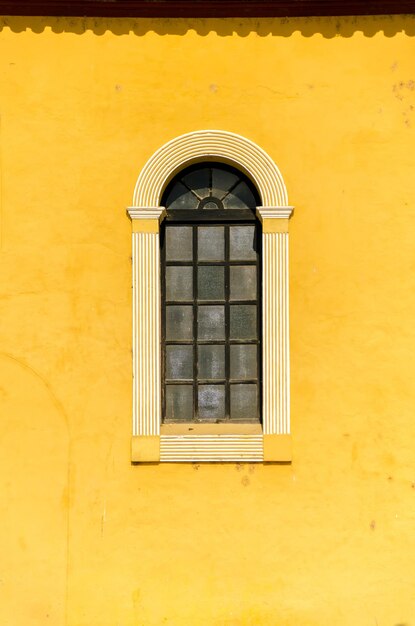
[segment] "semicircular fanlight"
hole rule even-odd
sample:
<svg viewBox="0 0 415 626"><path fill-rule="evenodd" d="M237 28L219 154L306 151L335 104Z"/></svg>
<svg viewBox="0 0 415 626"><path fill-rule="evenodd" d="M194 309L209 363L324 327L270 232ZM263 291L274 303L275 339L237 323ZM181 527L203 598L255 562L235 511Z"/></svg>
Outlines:
<svg viewBox="0 0 415 626"><path fill-rule="evenodd" d="M213 163L193 166L182 171L171 182L166 190L163 205L169 210L191 210L208 211L228 209L247 209L254 210L258 203L256 191L249 179L236 169L220 163Z"/></svg>

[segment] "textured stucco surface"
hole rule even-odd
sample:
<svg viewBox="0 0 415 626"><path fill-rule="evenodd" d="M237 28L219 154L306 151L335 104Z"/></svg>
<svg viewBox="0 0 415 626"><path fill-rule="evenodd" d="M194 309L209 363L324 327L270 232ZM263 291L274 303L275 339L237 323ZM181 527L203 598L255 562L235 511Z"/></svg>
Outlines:
<svg viewBox="0 0 415 626"><path fill-rule="evenodd" d="M415 19L410 17L288 20L97 20L11 17L0 20L0 132L1 188L0 399L1 419L0 488L0 623L5 626L158 626L162 624L201 626L415 626L415 488L414 421L415 187L413 151L415 120ZM125 214L141 167L158 147L181 133L213 127L241 134L264 148L279 166L296 210L291 222L291 380L294 459L292 466L214 465L132 466L130 462L131 408L131 226Z"/></svg>

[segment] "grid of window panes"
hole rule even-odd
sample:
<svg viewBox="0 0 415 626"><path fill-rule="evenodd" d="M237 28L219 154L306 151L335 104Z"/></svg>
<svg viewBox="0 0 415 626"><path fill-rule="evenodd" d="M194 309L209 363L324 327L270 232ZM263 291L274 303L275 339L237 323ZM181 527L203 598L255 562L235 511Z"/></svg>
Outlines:
<svg viewBox="0 0 415 626"><path fill-rule="evenodd" d="M252 224L195 224L191 225L167 224L165 231L164 329L165 333L164 367L165 391L165 421L254 421L258 420L258 365L259 361L258 294L258 263L256 226Z"/></svg>
<svg viewBox="0 0 415 626"><path fill-rule="evenodd" d="M217 196L204 196L210 200L200 198L192 221L174 220L174 208L167 202L168 215L162 238L163 416L164 422L258 422L260 413L260 357L259 260L259 238L258 225L252 217L245 223L234 216L233 221L215 221L216 210L208 205L216 200ZM210 213L204 220L203 211Z"/></svg>

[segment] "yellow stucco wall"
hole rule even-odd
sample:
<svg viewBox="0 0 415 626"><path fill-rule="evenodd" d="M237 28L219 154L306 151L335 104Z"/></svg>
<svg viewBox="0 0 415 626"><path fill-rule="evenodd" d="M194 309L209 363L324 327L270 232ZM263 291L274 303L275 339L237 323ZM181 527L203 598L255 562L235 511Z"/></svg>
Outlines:
<svg viewBox="0 0 415 626"><path fill-rule="evenodd" d="M0 21L0 157L1 161L0 418L0 623L4 626L251 626L415 626L415 387L412 379L415 366L415 187L414 164L415 92L415 17L291 20L107 20L7 18ZM214 127L242 134L266 149L281 170L296 211L291 223L291 312L293 465L283 466L239 465L181 465L135 466L130 465L131 375L130 224L125 214L140 168L158 147L181 133Z"/></svg>

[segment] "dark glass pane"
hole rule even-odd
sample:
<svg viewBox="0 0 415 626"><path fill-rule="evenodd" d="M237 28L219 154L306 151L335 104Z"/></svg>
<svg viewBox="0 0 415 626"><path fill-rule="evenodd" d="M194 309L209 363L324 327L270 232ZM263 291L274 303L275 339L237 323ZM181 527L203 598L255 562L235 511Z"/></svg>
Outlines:
<svg viewBox="0 0 415 626"><path fill-rule="evenodd" d="M168 305L166 308L166 339L174 341L187 340L191 340L193 337L193 311L192 306L184 305Z"/></svg>
<svg viewBox="0 0 415 626"><path fill-rule="evenodd" d="M198 200L196 196L183 185L178 181L172 188L169 193L166 199L166 208L170 210L179 209L196 209L198 205Z"/></svg>
<svg viewBox="0 0 415 626"><path fill-rule="evenodd" d="M256 260L256 253L254 245L255 243L255 226L230 226L230 260Z"/></svg>
<svg viewBox="0 0 415 626"><path fill-rule="evenodd" d="M199 379L221 379L225 378L225 346L221 345L200 345L198 348L198 375Z"/></svg>
<svg viewBox="0 0 415 626"><path fill-rule="evenodd" d="M257 352L258 350L257 345L230 345L230 377L233 379L238 379L242 380L247 379L253 379L257 378Z"/></svg>
<svg viewBox="0 0 415 626"><path fill-rule="evenodd" d="M175 301L189 300L193 299L193 267L184 267L168 266L166 269L166 300L177 300Z"/></svg>
<svg viewBox="0 0 415 626"><path fill-rule="evenodd" d="M225 340L225 327L224 306L209 305L207 306L198 306L198 340Z"/></svg>
<svg viewBox="0 0 415 626"><path fill-rule="evenodd" d="M257 384L232 384L230 388L230 415L231 419L240 420L252 420L257 418Z"/></svg>
<svg viewBox="0 0 415 626"><path fill-rule="evenodd" d="M166 227L165 235L166 257L166 261L191 261L193 257L192 232L192 227L188 226L182 226L178 227Z"/></svg>
<svg viewBox="0 0 415 626"><path fill-rule="evenodd" d="M215 420L220 419L224 419L225 415L225 385L199 385L198 390L198 400L199 418Z"/></svg>
<svg viewBox="0 0 415 626"><path fill-rule="evenodd" d="M234 186L238 179L237 175L229 171L216 168L212 168L212 195L222 199L225 194Z"/></svg>
<svg viewBox="0 0 415 626"><path fill-rule="evenodd" d="M257 269L255 265L251 266L230 266L230 300L256 300L257 296L257 282L256 278L257 274Z"/></svg>
<svg viewBox="0 0 415 626"><path fill-rule="evenodd" d="M259 203L249 179L235 169L216 162L207 162L187 169L177 175L162 198L162 204L169 209L164 227L165 237L163 247L164 299L163 334L166 339L163 352L165 381L164 392L165 420L171 422L180 422L196 420L211 422L229 420L240 422L258 420L260 372L257 319L260 310L255 303L258 297L258 248L257 231L253 221L247 218ZM230 220L225 222L222 207L234 211ZM178 209L191 209L186 212L188 219Z"/></svg>
<svg viewBox="0 0 415 626"><path fill-rule="evenodd" d="M232 305L230 308L230 339L255 339L257 335L256 320L257 309L255 305Z"/></svg>
<svg viewBox="0 0 415 626"><path fill-rule="evenodd" d="M166 419L174 421L191 421L193 418L193 385L166 385Z"/></svg>
<svg viewBox="0 0 415 626"><path fill-rule="evenodd" d="M237 209L255 209L256 203L254 196L248 186L245 182L241 182L223 199L223 203L225 208Z"/></svg>
<svg viewBox="0 0 415 626"><path fill-rule="evenodd" d="M166 379L193 379L193 345L168 345L166 348Z"/></svg>
<svg viewBox="0 0 415 626"><path fill-rule="evenodd" d="M225 247L224 242L224 227L213 227L205 226L203 227L198 227L198 259L201 261L205 261L214 260L219 261L224 259L224 251Z"/></svg>
<svg viewBox="0 0 415 626"><path fill-rule="evenodd" d="M220 266L198 266L198 300L224 300L224 291L225 287L224 283L225 273L224 267Z"/></svg>
<svg viewBox="0 0 415 626"><path fill-rule="evenodd" d="M186 175L182 178L183 182L198 195L200 199L202 199L209 195L210 177L210 168L202 168L194 171Z"/></svg>

